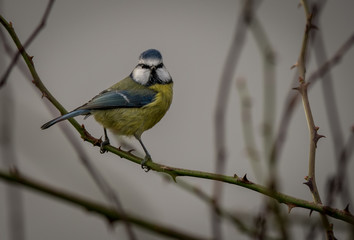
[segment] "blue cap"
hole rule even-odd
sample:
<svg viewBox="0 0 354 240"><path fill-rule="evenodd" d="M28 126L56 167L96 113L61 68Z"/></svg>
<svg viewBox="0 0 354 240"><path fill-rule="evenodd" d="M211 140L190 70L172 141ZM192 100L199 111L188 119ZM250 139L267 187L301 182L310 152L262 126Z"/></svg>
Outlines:
<svg viewBox="0 0 354 240"><path fill-rule="evenodd" d="M158 50L154 49L151 49L147 50L142 53L141 54L139 58L140 59L157 59L162 60L162 56L160 52Z"/></svg>

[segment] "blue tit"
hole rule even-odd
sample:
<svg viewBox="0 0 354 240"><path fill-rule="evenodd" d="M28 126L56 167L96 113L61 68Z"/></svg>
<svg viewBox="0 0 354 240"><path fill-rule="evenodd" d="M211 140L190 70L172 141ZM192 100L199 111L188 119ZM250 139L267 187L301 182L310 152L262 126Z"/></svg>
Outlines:
<svg viewBox="0 0 354 240"><path fill-rule="evenodd" d="M143 132L151 128L160 121L170 107L173 96L173 82L169 73L164 65L161 53L157 50L153 49L149 49L141 53L137 66L133 70L130 75L97 95L88 102L72 111L66 114L56 118L44 124L41 128L46 129L58 122L81 115L85 115L85 119L92 114L96 121L102 125L104 129L105 139L101 144L101 153L105 152L104 148L109 142L106 129L108 129L115 134L127 136L134 136L140 143L146 155L141 164L142 168L149 170L145 165L147 161L151 161L151 156L141 140L141 136Z"/></svg>

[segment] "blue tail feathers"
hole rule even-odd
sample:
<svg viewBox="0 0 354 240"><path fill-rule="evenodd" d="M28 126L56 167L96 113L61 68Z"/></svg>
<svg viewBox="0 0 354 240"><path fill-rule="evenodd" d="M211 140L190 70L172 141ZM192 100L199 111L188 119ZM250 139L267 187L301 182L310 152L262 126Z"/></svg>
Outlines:
<svg viewBox="0 0 354 240"><path fill-rule="evenodd" d="M59 122L67 119L75 117L81 115L86 115L90 113L90 110L86 109L78 109L58 117L48 122L41 126L41 129L46 129Z"/></svg>

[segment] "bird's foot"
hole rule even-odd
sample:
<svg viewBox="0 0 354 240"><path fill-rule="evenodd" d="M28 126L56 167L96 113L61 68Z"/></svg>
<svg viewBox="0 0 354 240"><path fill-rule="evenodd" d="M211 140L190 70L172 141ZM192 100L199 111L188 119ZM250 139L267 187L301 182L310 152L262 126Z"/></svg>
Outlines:
<svg viewBox="0 0 354 240"><path fill-rule="evenodd" d="M146 166L146 164L148 161L152 161L151 156L147 154L144 158L145 159L141 162L141 166L144 171L147 172L151 169L150 167Z"/></svg>
<svg viewBox="0 0 354 240"><path fill-rule="evenodd" d="M110 142L108 138L105 139L105 140L101 142L100 147L100 153L102 154L106 152L107 152L107 150L103 148L105 147L105 146L110 144Z"/></svg>

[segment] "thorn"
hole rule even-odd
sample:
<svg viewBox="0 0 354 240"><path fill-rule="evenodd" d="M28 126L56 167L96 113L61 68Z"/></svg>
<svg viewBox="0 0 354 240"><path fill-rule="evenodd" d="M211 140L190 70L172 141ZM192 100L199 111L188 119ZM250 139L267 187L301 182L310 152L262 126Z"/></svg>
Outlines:
<svg viewBox="0 0 354 240"><path fill-rule="evenodd" d="M295 87L291 89L296 90L300 92L300 87Z"/></svg>
<svg viewBox="0 0 354 240"><path fill-rule="evenodd" d="M311 217L313 210L314 209L311 209L309 215L309 217Z"/></svg>
<svg viewBox="0 0 354 240"><path fill-rule="evenodd" d="M318 135L318 139L322 138L326 138L326 136L324 135Z"/></svg>
<svg viewBox="0 0 354 240"><path fill-rule="evenodd" d="M291 70L297 67L298 67L298 62L297 62L290 67Z"/></svg>
<svg viewBox="0 0 354 240"><path fill-rule="evenodd" d="M288 214L290 214L291 210L295 207L297 206L294 204L289 203L287 204L288 208Z"/></svg>
<svg viewBox="0 0 354 240"><path fill-rule="evenodd" d="M307 177L304 179L308 180L302 184L304 184L308 186L311 192L313 192L313 183L312 178Z"/></svg>
<svg viewBox="0 0 354 240"><path fill-rule="evenodd" d="M13 28L13 24L10 20L9 25L12 29Z"/></svg>
<svg viewBox="0 0 354 240"><path fill-rule="evenodd" d="M241 179L242 182L247 183L251 183L247 178L247 174L245 174Z"/></svg>
<svg viewBox="0 0 354 240"><path fill-rule="evenodd" d="M318 30L319 29L316 25L312 24L310 25L310 29L313 29Z"/></svg>
<svg viewBox="0 0 354 240"><path fill-rule="evenodd" d="M175 183L177 183L176 179L178 176L177 174L173 173L173 169L167 166L161 166L161 168L163 171L163 172L167 171L165 172L172 178Z"/></svg>
<svg viewBox="0 0 354 240"><path fill-rule="evenodd" d="M302 85L303 84L305 83L304 78L303 79L300 75L299 77L299 81Z"/></svg>
<svg viewBox="0 0 354 240"><path fill-rule="evenodd" d="M349 202L344 209L344 212L347 214L351 215L350 211L349 210Z"/></svg>
<svg viewBox="0 0 354 240"><path fill-rule="evenodd" d="M235 175L234 173L233 177L237 179L239 179L239 178L236 173Z"/></svg>
<svg viewBox="0 0 354 240"><path fill-rule="evenodd" d="M107 223L109 228L112 229L113 229L115 222L119 221L117 219L109 218L111 217L106 217Z"/></svg>
<svg viewBox="0 0 354 240"><path fill-rule="evenodd" d="M100 139L95 139L93 142L93 146L100 146L102 141L101 137Z"/></svg>
<svg viewBox="0 0 354 240"><path fill-rule="evenodd" d="M11 166L9 169L9 174L17 177L20 176L20 172L16 166Z"/></svg>
<svg viewBox="0 0 354 240"><path fill-rule="evenodd" d="M176 179L177 177L178 176L174 174L170 174L171 177L175 183L177 183Z"/></svg>
<svg viewBox="0 0 354 240"><path fill-rule="evenodd" d="M314 139L313 139L315 143L315 147L317 148L317 142L320 140L318 139L325 138L325 136L323 135L317 134L317 133L319 129L319 127L317 126L315 126L314 129L315 132Z"/></svg>

